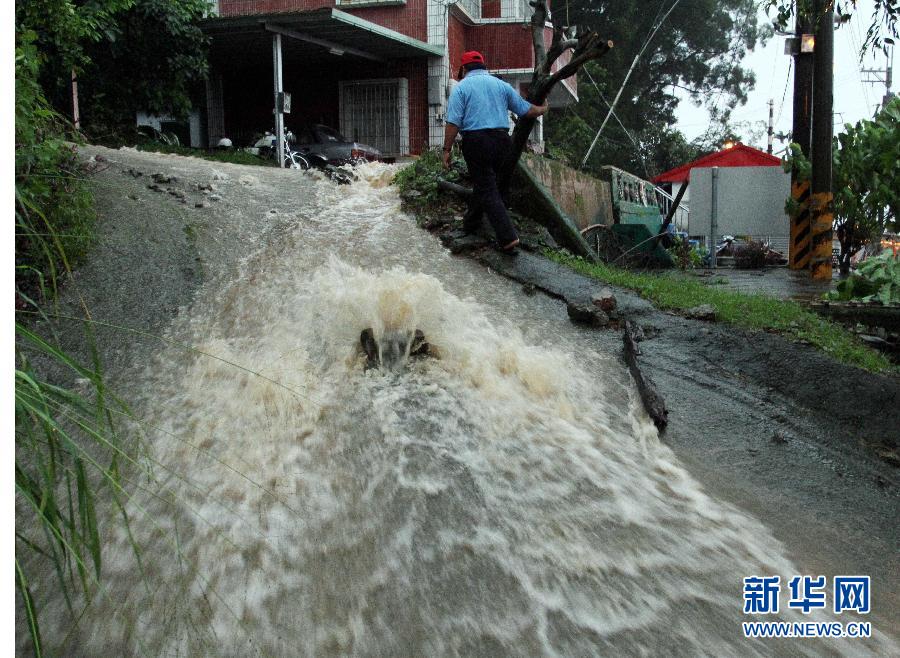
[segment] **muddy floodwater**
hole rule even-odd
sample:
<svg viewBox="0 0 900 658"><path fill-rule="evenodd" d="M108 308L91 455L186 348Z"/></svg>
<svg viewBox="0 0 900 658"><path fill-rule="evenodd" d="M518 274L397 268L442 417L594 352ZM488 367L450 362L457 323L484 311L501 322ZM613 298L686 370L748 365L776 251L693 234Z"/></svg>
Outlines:
<svg viewBox="0 0 900 658"><path fill-rule="evenodd" d="M316 656L897 655L898 647L876 627L872 640L749 641L743 638L741 580L744 576L802 574L764 522L707 492L663 442L638 404L633 383L619 355L569 323L558 302L543 296L524 296L519 286L447 251L400 210L390 165L365 165L353 186L339 186L294 172L279 172L275 182L229 173L205 162L195 170L224 189L221 204L235 203L239 227L200 222L195 233L205 272L195 294L160 332L164 337L129 374L130 395L152 472L130 472L132 529L139 561L124 530L111 526L101 588L73 628L62 600L49 600L41 630L70 656ZM367 369L358 338L369 327L377 339L422 331L432 352L395 370ZM783 592L781 620L833 621L828 611L803 615L787 608ZM242 185L257 199L255 208L237 198ZM279 192L290 174L297 176L290 197Z"/></svg>

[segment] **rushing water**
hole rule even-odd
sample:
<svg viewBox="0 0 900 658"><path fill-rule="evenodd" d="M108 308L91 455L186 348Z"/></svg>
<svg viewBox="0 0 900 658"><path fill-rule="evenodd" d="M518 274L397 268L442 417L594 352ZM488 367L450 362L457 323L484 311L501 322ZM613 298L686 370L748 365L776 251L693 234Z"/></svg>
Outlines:
<svg viewBox="0 0 900 658"><path fill-rule="evenodd" d="M139 564L123 531L105 555L103 588L67 641L67 652L84 655L364 656L523 655L723 655L870 650L869 644L751 644L740 637L742 575L795 573L779 545L759 522L709 497L682 467L638 408L630 380L617 355L603 352L591 334L571 327L557 301L522 295L517 286L448 253L401 212L385 165L364 167L365 180L348 188L322 182L305 205L235 263L223 265L167 335L173 342L146 371L142 403L152 479L133 474L132 531L142 550ZM358 338L367 327L379 338L423 331L435 354L410 362L400 373L366 369Z"/></svg>

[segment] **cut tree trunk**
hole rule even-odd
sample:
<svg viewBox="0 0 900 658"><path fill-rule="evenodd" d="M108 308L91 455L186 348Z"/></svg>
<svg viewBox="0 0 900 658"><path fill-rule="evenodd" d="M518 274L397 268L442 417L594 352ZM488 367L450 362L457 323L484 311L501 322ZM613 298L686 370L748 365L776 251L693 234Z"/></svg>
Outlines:
<svg viewBox="0 0 900 658"><path fill-rule="evenodd" d="M596 31L590 31L575 37L568 27L554 25L552 42L548 51L544 42L544 31L548 16L547 0L532 0L529 4L535 9L530 21L535 59L535 67L526 100L535 105L543 105L555 85L577 73L582 66L589 61L599 59L613 47L612 40L603 40ZM510 159L503 174L506 184L510 181L519 159L527 144L528 138L534 126L536 118L519 117L512 135L513 146ZM553 66L562 54L572 48L572 55L569 61L553 72Z"/></svg>

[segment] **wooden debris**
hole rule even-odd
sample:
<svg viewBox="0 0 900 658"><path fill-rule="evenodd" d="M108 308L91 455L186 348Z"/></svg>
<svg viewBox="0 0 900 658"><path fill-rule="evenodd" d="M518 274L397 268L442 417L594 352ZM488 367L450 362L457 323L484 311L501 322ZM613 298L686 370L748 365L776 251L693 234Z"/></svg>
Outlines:
<svg viewBox="0 0 900 658"><path fill-rule="evenodd" d="M668 422L668 412L664 400L658 391L653 381L642 372L637 357L641 353L636 340L637 330L631 321L626 321L623 336L625 352L625 359L631 373L634 378L645 409L653 421L659 432L664 432Z"/></svg>

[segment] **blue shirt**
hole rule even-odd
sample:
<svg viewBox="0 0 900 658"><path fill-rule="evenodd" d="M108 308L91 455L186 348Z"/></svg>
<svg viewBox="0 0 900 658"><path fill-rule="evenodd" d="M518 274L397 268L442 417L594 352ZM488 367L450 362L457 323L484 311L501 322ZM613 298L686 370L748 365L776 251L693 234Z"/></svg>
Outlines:
<svg viewBox="0 0 900 658"><path fill-rule="evenodd" d="M509 128L509 120L507 112L511 111L520 116L525 115L532 105L522 98L508 83L493 76L485 69L476 69L467 73L464 79L455 86L449 98L446 118L448 123L456 125L462 132L485 129Z"/></svg>

